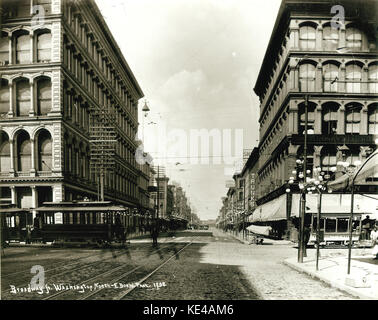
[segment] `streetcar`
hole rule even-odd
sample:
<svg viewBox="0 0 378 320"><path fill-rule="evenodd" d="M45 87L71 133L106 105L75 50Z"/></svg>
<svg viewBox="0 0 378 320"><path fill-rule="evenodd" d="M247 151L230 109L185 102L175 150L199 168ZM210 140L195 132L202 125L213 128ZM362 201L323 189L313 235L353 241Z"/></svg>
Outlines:
<svg viewBox="0 0 378 320"><path fill-rule="evenodd" d="M340 213L326 213L321 216L320 222L320 246L339 245L346 246L349 242L349 215ZM353 220L352 225L353 232L352 235L352 243L359 242L362 218L362 213L356 213ZM311 214L311 231L309 240L308 245L312 246L316 246L317 218L317 214Z"/></svg>
<svg viewBox="0 0 378 320"><path fill-rule="evenodd" d="M125 242L127 233L134 219L130 215L128 208L119 205L115 205L108 201L99 202L85 201L80 202L61 202L57 203L51 202L45 202L42 207L37 208L33 224L36 237L40 237L43 242L53 242L57 244L71 242L94 243L103 244L115 241L120 242Z"/></svg>
<svg viewBox="0 0 378 320"><path fill-rule="evenodd" d="M32 217L28 209L21 209L12 204L0 204L0 208L1 228L2 241L7 243L12 242L21 242L19 241L30 242L31 240L31 231Z"/></svg>

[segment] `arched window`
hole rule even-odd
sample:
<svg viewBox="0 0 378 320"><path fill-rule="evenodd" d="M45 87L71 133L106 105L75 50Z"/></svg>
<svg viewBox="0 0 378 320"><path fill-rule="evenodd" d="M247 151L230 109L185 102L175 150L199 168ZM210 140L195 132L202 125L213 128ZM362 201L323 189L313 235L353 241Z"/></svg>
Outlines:
<svg viewBox="0 0 378 320"><path fill-rule="evenodd" d="M322 110L322 134L329 135L331 135L336 134L337 130L337 115L338 105L334 104L324 104Z"/></svg>
<svg viewBox="0 0 378 320"><path fill-rule="evenodd" d="M0 172L9 172L11 167L10 164L11 159L10 158L10 145L8 136L5 132L1 131L0 134Z"/></svg>
<svg viewBox="0 0 378 320"><path fill-rule="evenodd" d="M360 93L361 91L362 72L362 68L359 65L355 64L350 64L346 66L346 87L347 93Z"/></svg>
<svg viewBox="0 0 378 320"><path fill-rule="evenodd" d="M1 32L0 35L0 63L1 65L5 65L9 63L9 41L7 33L3 32Z"/></svg>
<svg viewBox="0 0 378 320"><path fill-rule="evenodd" d="M43 78L37 81L37 106L38 112L37 110L38 115L46 115L51 109L51 80L48 78Z"/></svg>
<svg viewBox="0 0 378 320"><path fill-rule="evenodd" d="M354 27L347 27L346 32L346 43L347 47L354 49L352 50L357 50L357 51L362 49L362 34L360 30Z"/></svg>
<svg viewBox="0 0 378 320"><path fill-rule="evenodd" d="M51 35L50 31L43 31L45 32L39 34L37 37L37 62L49 62L51 59Z"/></svg>
<svg viewBox="0 0 378 320"><path fill-rule="evenodd" d="M302 105L299 105L298 115L299 113L298 120L299 121L298 132L300 134L304 134L305 132L305 108L304 104L300 104ZM307 130L314 130L315 116L315 105L313 104L309 104L308 109L308 113Z"/></svg>
<svg viewBox="0 0 378 320"><path fill-rule="evenodd" d="M8 113L10 105L9 97L9 92L8 81L4 79L1 79L0 86L0 118L5 116Z"/></svg>
<svg viewBox="0 0 378 320"><path fill-rule="evenodd" d="M323 70L324 82L323 80L324 86L324 91L327 92L337 92L337 83L338 85L337 78L338 80L339 69L337 65L330 63L326 63L328 64L323 65Z"/></svg>
<svg viewBox="0 0 378 320"><path fill-rule="evenodd" d="M315 91L315 66L311 64L307 63L305 63L300 65L299 70L299 87L300 91L305 92L311 92Z"/></svg>
<svg viewBox="0 0 378 320"><path fill-rule="evenodd" d="M378 133L378 104L372 104L374 105L370 105L368 109L368 133L377 135Z"/></svg>
<svg viewBox="0 0 378 320"><path fill-rule="evenodd" d="M372 93L378 93L378 64L376 63L369 65L369 92Z"/></svg>
<svg viewBox="0 0 378 320"><path fill-rule="evenodd" d="M315 49L316 34L316 30L313 26L307 25L305 25L300 27L299 36L300 44L300 48L306 50L311 49Z"/></svg>
<svg viewBox="0 0 378 320"><path fill-rule="evenodd" d="M337 28L333 28L330 26L325 26L323 29L323 49L326 51L335 51L337 47L338 49L339 37L339 31Z"/></svg>
<svg viewBox="0 0 378 320"><path fill-rule="evenodd" d="M51 171L52 169L52 139L50 133L46 130L42 130L38 136L38 170L41 171Z"/></svg>
<svg viewBox="0 0 378 320"><path fill-rule="evenodd" d="M345 133L348 134L359 134L360 128L361 114L360 116L361 108L363 107L356 105L350 105L346 107L345 116Z"/></svg>
<svg viewBox="0 0 378 320"><path fill-rule="evenodd" d="M30 87L29 80L25 79L22 79L16 82L16 116L26 116L29 114L30 106Z"/></svg>
<svg viewBox="0 0 378 320"><path fill-rule="evenodd" d="M28 172L31 168L31 143L30 138L28 133L24 131L23 131L18 134L17 139L17 171Z"/></svg>
<svg viewBox="0 0 378 320"><path fill-rule="evenodd" d="M17 35L15 39L16 53L16 63L19 64L29 63L31 62L30 55L30 37L28 33L22 32Z"/></svg>
<svg viewBox="0 0 378 320"><path fill-rule="evenodd" d="M321 151L320 161L322 170L326 175L329 175L329 180L333 180L335 179L335 175L333 173L331 169L332 167L336 167L337 163L337 156L336 158L337 151L335 146L324 146Z"/></svg>

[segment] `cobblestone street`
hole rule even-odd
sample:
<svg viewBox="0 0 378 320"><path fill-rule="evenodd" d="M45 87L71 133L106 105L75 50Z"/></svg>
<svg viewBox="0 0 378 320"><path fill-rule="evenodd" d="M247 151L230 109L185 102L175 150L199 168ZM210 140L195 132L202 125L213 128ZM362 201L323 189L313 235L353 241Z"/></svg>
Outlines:
<svg viewBox="0 0 378 320"><path fill-rule="evenodd" d="M297 251L289 244L278 245L274 244L254 245L247 245L213 228L209 231L186 231L159 238L160 249L158 253L152 250L150 239L132 240L127 249L91 251L76 248L56 249L45 247L18 247L7 248L7 255L3 261L2 269L3 276L18 271L18 282L13 285L20 285L32 276L28 271L22 274L22 270L28 270L32 265L46 265L46 271L53 262L60 267L45 274L47 284L58 283L69 283L73 285L85 284L89 286L98 283L112 283L116 281L124 283L145 283L146 287L142 286L134 288L126 293L119 289L109 288L95 294L82 293L69 291L64 294L54 297L54 299L92 299L163 300L212 299L229 300L282 299L294 300L315 299L354 299L353 297L296 271L283 264L284 259L295 256ZM8 278L2 285L3 299L44 299L55 292L41 294L11 294L6 286L10 286L12 280ZM16 256L18 261L21 256L24 262L22 266L19 262L17 270L11 269ZM112 270L118 270L113 275Z"/></svg>

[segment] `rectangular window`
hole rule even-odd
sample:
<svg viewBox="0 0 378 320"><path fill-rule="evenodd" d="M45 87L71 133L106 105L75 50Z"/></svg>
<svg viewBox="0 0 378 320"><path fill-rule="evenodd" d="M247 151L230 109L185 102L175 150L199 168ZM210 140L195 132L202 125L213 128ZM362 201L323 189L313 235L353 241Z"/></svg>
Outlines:
<svg viewBox="0 0 378 320"><path fill-rule="evenodd" d="M17 17L26 17L31 15L31 11L30 0L19 0L17 6Z"/></svg>
<svg viewBox="0 0 378 320"><path fill-rule="evenodd" d="M34 0L33 3L33 5L39 5L43 6L44 12L46 14L51 14L51 1L53 0Z"/></svg>
<svg viewBox="0 0 378 320"><path fill-rule="evenodd" d="M326 218L325 231L326 232L336 232L336 218Z"/></svg>
<svg viewBox="0 0 378 320"><path fill-rule="evenodd" d="M348 218L338 218L337 221L337 232L347 232L348 230Z"/></svg>

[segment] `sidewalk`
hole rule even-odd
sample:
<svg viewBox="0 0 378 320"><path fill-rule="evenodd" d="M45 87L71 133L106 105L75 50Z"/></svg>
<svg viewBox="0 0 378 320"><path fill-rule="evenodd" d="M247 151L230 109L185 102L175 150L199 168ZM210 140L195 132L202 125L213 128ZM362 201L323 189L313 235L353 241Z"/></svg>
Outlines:
<svg viewBox="0 0 378 320"><path fill-rule="evenodd" d="M287 240L276 240L265 238L264 237L264 241L262 245L267 244L282 245L295 244L291 241ZM243 240L243 236L242 232L237 235L234 234L229 232L226 232L227 235L229 235L245 244L251 244L250 242L252 238L252 235L250 235L244 239ZM222 231L221 231L221 232L225 233Z"/></svg>
<svg viewBox="0 0 378 320"><path fill-rule="evenodd" d="M303 263L297 263L297 257L289 258L284 260L284 264L302 273L304 273L316 279L324 282L333 287L337 288L361 299L368 300L373 299L378 301L378 264L374 264L366 262L357 261L356 259L363 259L369 261L374 261L372 257L368 252L372 250L353 250L352 252L351 271L349 277L347 274L347 252L336 256L324 255L319 258L319 271L316 271L316 256L312 256L305 258Z"/></svg>

